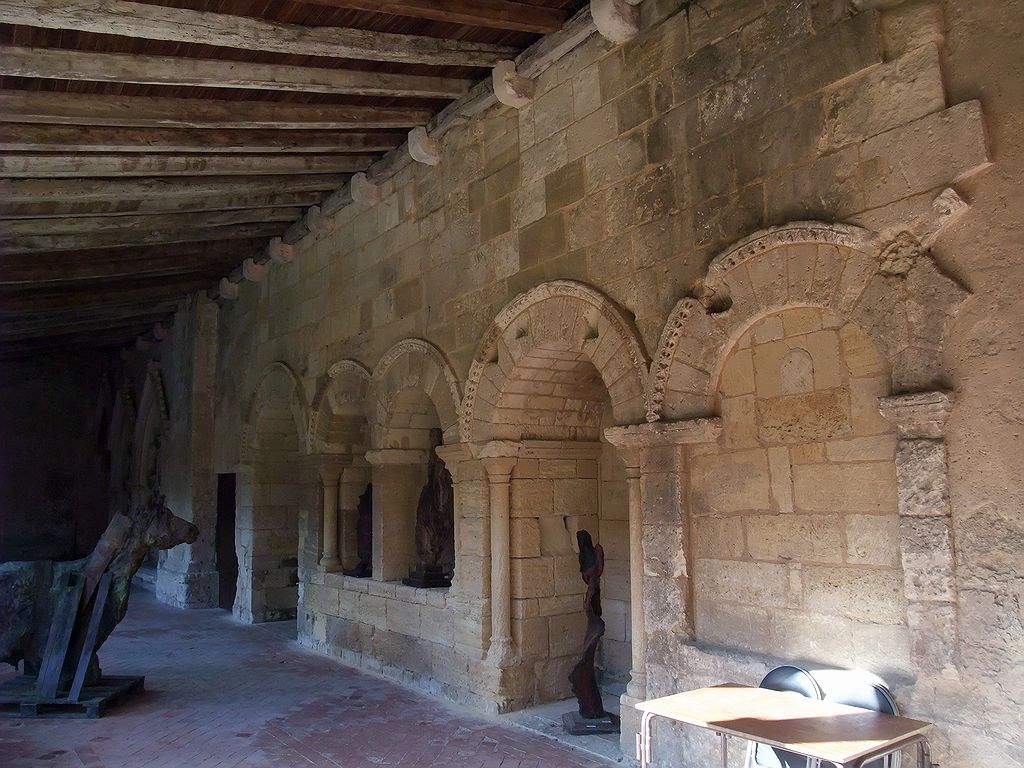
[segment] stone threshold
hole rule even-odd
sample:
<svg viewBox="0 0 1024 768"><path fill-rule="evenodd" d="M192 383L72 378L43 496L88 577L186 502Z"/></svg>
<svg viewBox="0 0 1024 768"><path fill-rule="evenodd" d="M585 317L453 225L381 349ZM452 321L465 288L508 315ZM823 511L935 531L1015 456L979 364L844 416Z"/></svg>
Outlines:
<svg viewBox="0 0 1024 768"><path fill-rule="evenodd" d="M577 711L577 703L574 698L539 705L503 715L499 717L507 722L553 739L558 742L575 748L594 756L600 757L621 765L635 766L639 764L630 756L624 756L620 747L619 734L606 734L582 736L573 736L565 732L562 723L562 715L567 712ZM618 716L620 711L620 704L618 696L605 693L603 699L605 710Z"/></svg>

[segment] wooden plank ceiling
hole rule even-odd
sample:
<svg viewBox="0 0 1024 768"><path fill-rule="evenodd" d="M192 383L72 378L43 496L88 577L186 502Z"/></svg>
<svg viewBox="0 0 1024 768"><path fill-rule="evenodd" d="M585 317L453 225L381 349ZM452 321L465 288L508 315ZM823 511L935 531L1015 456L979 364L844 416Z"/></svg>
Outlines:
<svg viewBox="0 0 1024 768"><path fill-rule="evenodd" d="M364 169L485 76L495 61L511 58L545 34L557 30L585 0L308 0L304 2L229 0L0 0L0 359L77 346L117 347L149 333L191 291L209 287L347 181L351 174Z"/></svg>

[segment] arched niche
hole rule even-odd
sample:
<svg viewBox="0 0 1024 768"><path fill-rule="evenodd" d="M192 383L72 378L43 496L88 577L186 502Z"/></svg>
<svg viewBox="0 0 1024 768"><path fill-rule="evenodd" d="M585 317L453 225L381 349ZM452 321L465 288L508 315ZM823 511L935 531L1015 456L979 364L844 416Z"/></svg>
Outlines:
<svg viewBox="0 0 1024 768"><path fill-rule="evenodd" d="M395 581L408 577L419 565L417 550L417 502L425 483L431 453L437 445L455 442L461 398L459 383L450 364L434 345L422 339L403 339L383 355L373 370L369 391L369 417L373 450L365 455L372 467L373 495L373 579ZM439 430L442 440L434 439Z"/></svg>
<svg viewBox="0 0 1024 768"><path fill-rule="evenodd" d="M815 222L799 222L765 230L745 238L714 259L695 294L680 301L673 310L664 329L652 365L648 388L648 421L675 420L705 415L715 409L716 384L726 352L760 318L789 308L812 307L823 309L863 330L891 367L894 393L934 389L942 384L941 358L942 342L958 309L969 293L939 270L930 253L906 232L889 239L859 227Z"/></svg>
<svg viewBox="0 0 1024 768"><path fill-rule="evenodd" d="M275 361L263 372L250 402L242 434L243 465L239 474L236 498L236 548L239 572L234 611L243 621L257 622L295 618L297 605L299 516L304 490L301 460L306 442L307 407L300 381L287 365Z"/></svg>
<svg viewBox="0 0 1024 768"><path fill-rule="evenodd" d="M370 438L367 418L371 373L361 362L344 358L331 365L319 384L311 405L307 435L307 450L317 461L322 488L321 521L301 533L301 548L311 561L318 561L325 570L341 570L354 568L366 559L359 556L357 536L360 497L366 492L370 479L369 468L365 460Z"/></svg>
<svg viewBox="0 0 1024 768"><path fill-rule="evenodd" d="M647 358L630 316L601 293L582 283L561 280L541 284L508 303L488 329L470 366L460 432L481 453L491 487L491 553L509 551L509 592L491 592L497 620L492 620L492 656L497 663L522 664L521 689L509 693L520 704L557 699L569 695L565 677L578 659L579 639L585 631L580 608L584 584L579 573L575 533L584 528L605 548L606 560L601 592L607 630L601 648L602 683L624 683L630 668L629 620L630 600L628 497L625 469L615 449L603 440L604 427L640 422L645 412L644 388L648 369ZM530 606L538 601L551 606L542 617L530 618ZM509 635L505 638L507 606Z"/></svg>
<svg viewBox="0 0 1024 768"><path fill-rule="evenodd" d="M543 283L513 299L497 316L484 335L470 367L460 426L463 442L497 439L520 439L522 432L514 421L500 418L506 408L543 419L542 410L567 412L563 402L557 402L563 391L573 393L565 397L582 402L572 404L594 411L588 404L607 398L615 424L627 424L642 420L645 411L644 390L648 369L647 357L633 323L624 311L598 291L580 282L561 280ZM581 423L581 433L590 434ZM549 435L564 430L546 430ZM542 423L531 425L540 430Z"/></svg>

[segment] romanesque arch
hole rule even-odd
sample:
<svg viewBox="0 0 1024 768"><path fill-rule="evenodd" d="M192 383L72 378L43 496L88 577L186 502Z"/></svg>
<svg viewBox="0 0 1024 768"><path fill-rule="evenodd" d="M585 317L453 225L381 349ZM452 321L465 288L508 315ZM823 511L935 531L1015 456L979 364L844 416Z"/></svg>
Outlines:
<svg viewBox="0 0 1024 768"><path fill-rule="evenodd" d="M939 270L928 251L907 231L889 239L855 226L814 222L798 222L764 230L745 238L714 259L696 293L680 301L673 310L660 339L648 384L648 422L702 416L714 410L716 384L726 352L752 324L764 316L790 308L819 307L860 327L891 365L893 392L933 389L942 383L941 358L942 341L967 291Z"/></svg>
<svg viewBox="0 0 1024 768"><path fill-rule="evenodd" d="M371 378L371 372L362 364L352 359L343 359L330 366L314 397L310 408L307 435L307 452L312 453L352 453L352 446L369 436L363 435Z"/></svg>
<svg viewBox="0 0 1024 768"><path fill-rule="evenodd" d="M398 400L402 394L413 390L427 397L435 410L442 430L447 434L457 423L462 398L458 380L451 366L438 348L425 340L410 338L398 342L383 355L373 370L369 387L369 420L375 447L399 447L388 445L389 437L388 432L392 425Z"/></svg>
<svg viewBox="0 0 1024 768"><path fill-rule="evenodd" d="M582 283L566 280L557 280L541 284L513 299L498 315L485 333L470 368L461 418L460 431L463 442L515 436L503 433L498 412L503 406L501 399L513 377L532 377L541 383L556 368L569 374L581 364L592 364L609 399L615 424L628 424L642 420L645 409L644 389L648 371L648 360L632 321L623 310L598 291ZM537 385L534 405L543 405L550 394L542 383ZM557 404L551 399L552 411L565 409L565 403Z"/></svg>
<svg viewBox="0 0 1024 768"><path fill-rule="evenodd" d="M307 444L307 425L308 411L302 386L298 378L288 366L280 362L273 362L261 375L253 396L246 411L247 415L242 430L242 444L241 448L242 464L251 462L253 449L260 447L260 435L262 422L268 418L278 420L288 416L292 420L299 439L300 448Z"/></svg>

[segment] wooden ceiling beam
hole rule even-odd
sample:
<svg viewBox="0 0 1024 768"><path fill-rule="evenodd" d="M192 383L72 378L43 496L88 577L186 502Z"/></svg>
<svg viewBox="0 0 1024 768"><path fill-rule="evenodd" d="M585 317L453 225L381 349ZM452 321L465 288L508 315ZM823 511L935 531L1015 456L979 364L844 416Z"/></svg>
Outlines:
<svg viewBox="0 0 1024 768"><path fill-rule="evenodd" d="M148 326L167 317L168 311L155 311L149 307L126 314L99 316L89 319L77 317L61 321L53 321L45 319L17 321L7 321L0 328L0 342L33 338L39 338L81 331L103 331L125 326Z"/></svg>
<svg viewBox="0 0 1024 768"><path fill-rule="evenodd" d="M115 303L123 305L175 300L183 297L190 292L207 288L218 273L215 269L166 277L162 276L135 278L105 282L100 286L92 284L56 289L45 287L38 289L20 287L15 289L5 288L0 290L0 302L5 318L17 314L48 311L55 309L97 307Z"/></svg>
<svg viewBox="0 0 1024 768"><path fill-rule="evenodd" d="M400 145L406 138L406 134L395 132L366 132L247 130L218 130L150 128L117 128L102 126L80 126L0 123L0 151L43 152L75 152L140 153L151 152L208 153L323 153L384 152Z"/></svg>
<svg viewBox="0 0 1024 768"><path fill-rule="evenodd" d="M557 9L506 0L450 0L440 3L435 0L302 0L310 4L357 10L361 10L459 24L544 34L560 29L566 19L565 12Z"/></svg>
<svg viewBox="0 0 1024 768"><path fill-rule="evenodd" d="M0 233L4 228L7 220L25 220L55 218L108 217L115 219L123 219L141 215L230 211L265 208L299 207L304 208L320 203L326 195L322 192L288 192L280 194L246 195L219 198L198 196L194 198L171 197L164 199L133 199L81 202L70 196L64 201L48 202L7 203L0 190Z"/></svg>
<svg viewBox="0 0 1024 768"><path fill-rule="evenodd" d="M266 175L313 173L335 174L365 170L372 162L371 156L327 155L231 155L91 154L28 154L0 156L0 178L86 178L91 177L164 176L251 175L255 172Z"/></svg>
<svg viewBox="0 0 1024 768"><path fill-rule="evenodd" d="M0 237L0 255L49 251L140 246L161 243L188 243L200 241L231 240L238 238L273 237L281 234L283 228L281 222L254 223L199 230L194 228L182 229L173 228L164 230L103 232L84 235L40 235L11 238Z"/></svg>
<svg viewBox="0 0 1024 768"><path fill-rule="evenodd" d="M297 55L449 66L490 66L498 60L515 57L516 49L505 46L345 28L299 26L231 15L114 0L64 0L58 3L47 0L0 0L0 23L113 35Z"/></svg>
<svg viewBox="0 0 1024 768"><path fill-rule="evenodd" d="M41 283L62 284L83 280L108 280L141 275L169 274L216 266L230 270L246 257L256 252L266 242L261 240L243 240L228 244L222 243L154 245L142 248L98 249L0 255L0 285L37 284Z"/></svg>
<svg viewBox="0 0 1024 768"><path fill-rule="evenodd" d="M432 116L432 112L421 108L286 104L252 101L234 101L156 97L115 96L4 90L0 94L0 122L109 126L114 127L155 127L212 129L341 130L345 129L408 128L426 124Z"/></svg>
<svg viewBox="0 0 1024 768"><path fill-rule="evenodd" d="M79 332L52 337L6 342L0 345L0 359L7 360L50 354L81 348L98 349L107 347L112 348L125 345L147 329L143 326L139 325L102 332L93 331Z"/></svg>
<svg viewBox="0 0 1024 768"><path fill-rule="evenodd" d="M155 230L202 230L250 223L283 222L290 223L301 217L304 211L297 207L269 207L224 211L83 217L63 217L5 220L0 226L0 243L6 238L32 237L38 235L77 235L113 232L121 232L128 236L134 231L143 232Z"/></svg>
<svg viewBox="0 0 1024 768"><path fill-rule="evenodd" d="M340 188L349 179L347 175L314 175L293 176L242 176L222 178L201 177L189 179L176 178L122 179L0 179L0 204L35 203L67 203L69 197L79 203L140 200L144 201L220 199L253 195L271 195L280 193L323 192Z"/></svg>
<svg viewBox="0 0 1024 768"><path fill-rule="evenodd" d="M181 86L342 94L368 96L456 99L468 91L472 84L469 80L429 76L265 64L179 57L91 52L59 49L16 47L0 47L0 75L48 79Z"/></svg>

